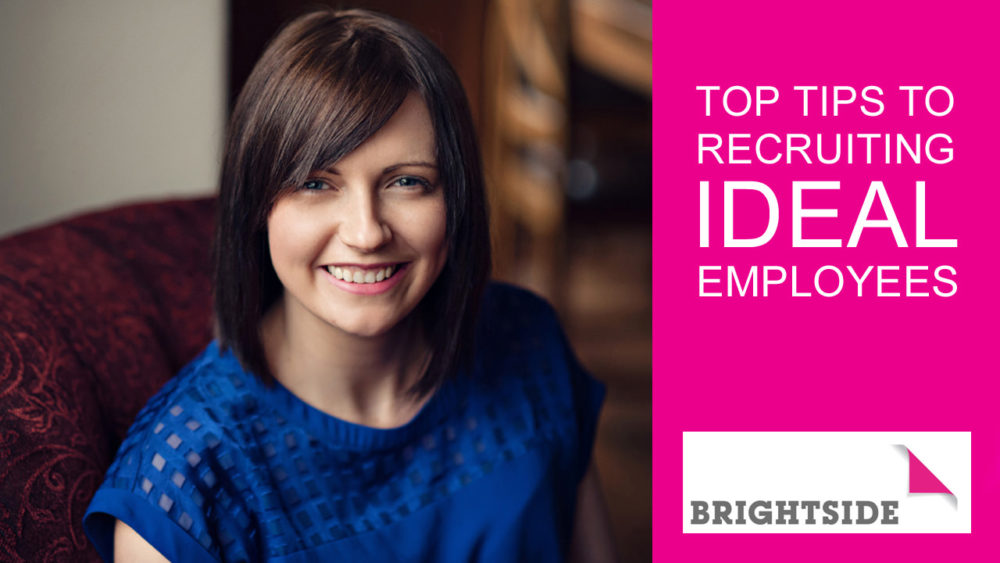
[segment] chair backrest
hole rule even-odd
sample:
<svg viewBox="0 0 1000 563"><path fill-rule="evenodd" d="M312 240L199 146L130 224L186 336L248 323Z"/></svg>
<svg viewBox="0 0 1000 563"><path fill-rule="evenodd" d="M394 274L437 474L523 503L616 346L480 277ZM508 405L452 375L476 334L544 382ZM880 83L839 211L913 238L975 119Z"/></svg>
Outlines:
<svg viewBox="0 0 1000 563"><path fill-rule="evenodd" d="M151 395L207 344L211 337L210 252L214 218L214 198L136 204L88 214L0 240L0 552L19 560L100 560L82 532L81 518L135 415Z"/></svg>

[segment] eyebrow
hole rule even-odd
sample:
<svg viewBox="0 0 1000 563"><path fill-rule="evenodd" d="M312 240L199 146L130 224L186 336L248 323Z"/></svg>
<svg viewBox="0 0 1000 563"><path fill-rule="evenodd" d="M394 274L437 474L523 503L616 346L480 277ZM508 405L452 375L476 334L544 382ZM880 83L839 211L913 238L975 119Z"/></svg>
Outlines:
<svg viewBox="0 0 1000 563"><path fill-rule="evenodd" d="M413 162L408 162L400 163L387 167L383 170L383 174L389 173L397 169L410 166L415 167L424 167L428 168L437 169L437 165L433 162L421 161L417 161Z"/></svg>
<svg viewBox="0 0 1000 563"><path fill-rule="evenodd" d="M382 170L382 174L388 174L400 168L409 167L423 167L437 170L437 166L435 163L426 161L415 161L411 162L398 163L387 167ZM336 175L340 175L339 171L334 167L329 167L324 171Z"/></svg>

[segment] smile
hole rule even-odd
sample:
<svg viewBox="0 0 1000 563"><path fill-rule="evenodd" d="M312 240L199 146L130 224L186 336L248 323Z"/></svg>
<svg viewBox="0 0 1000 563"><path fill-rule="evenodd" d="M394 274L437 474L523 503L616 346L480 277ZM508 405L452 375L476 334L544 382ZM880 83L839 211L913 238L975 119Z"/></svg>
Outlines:
<svg viewBox="0 0 1000 563"><path fill-rule="evenodd" d="M384 264L369 266L349 265L329 265L321 267L327 280L340 289L349 293L360 295L375 295L387 292L399 283L410 266L410 261L392 264Z"/></svg>
<svg viewBox="0 0 1000 563"><path fill-rule="evenodd" d="M325 267L327 271L337 279L350 283L357 284L370 284L380 282L390 278L399 268L401 264L394 264L389 266L374 268L369 268L350 266L339 266L329 265Z"/></svg>

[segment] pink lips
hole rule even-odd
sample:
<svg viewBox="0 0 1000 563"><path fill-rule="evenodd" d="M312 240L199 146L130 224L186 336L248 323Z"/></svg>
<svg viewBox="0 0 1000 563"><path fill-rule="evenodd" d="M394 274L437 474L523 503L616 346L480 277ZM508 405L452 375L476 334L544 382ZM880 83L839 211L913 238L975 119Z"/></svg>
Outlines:
<svg viewBox="0 0 1000 563"><path fill-rule="evenodd" d="M409 267L411 263L405 263L398 267L391 277L380 282L368 283L361 284L348 282L337 278L328 272L325 267L320 269L329 281L337 287L349 293L360 295L375 295L383 293L395 286Z"/></svg>

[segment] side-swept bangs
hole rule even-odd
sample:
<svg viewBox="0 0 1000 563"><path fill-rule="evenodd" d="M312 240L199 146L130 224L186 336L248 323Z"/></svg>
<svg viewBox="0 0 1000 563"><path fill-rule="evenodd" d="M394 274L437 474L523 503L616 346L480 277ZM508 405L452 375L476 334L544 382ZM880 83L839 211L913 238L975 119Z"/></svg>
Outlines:
<svg viewBox="0 0 1000 563"><path fill-rule="evenodd" d="M479 151L466 98L456 74L438 49L416 30L389 17L361 10L336 11L320 10L290 21L274 38L254 68L235 105L228 130L222 166L214 258L214 307L221 349L232 348L245 369L270 382L272 377L259 334L260 319L283 292L268 255L267 218L274 203L288 190L304 182L313 170L328 168L362 144L390 119L410 92L418 92L427 105L435 131L436 157L446 202L449 255L444 270L417 310L433 352L430 366L413 391L426 394L471 356L473 328L481 294L489 274L490 261L488 220Z"/></svg>

